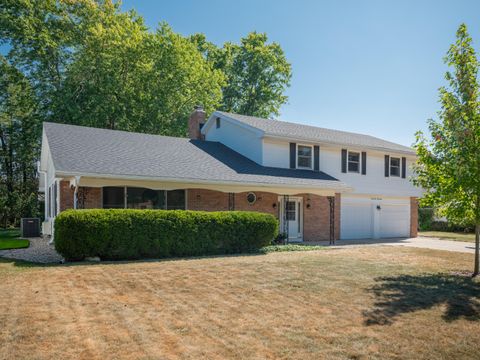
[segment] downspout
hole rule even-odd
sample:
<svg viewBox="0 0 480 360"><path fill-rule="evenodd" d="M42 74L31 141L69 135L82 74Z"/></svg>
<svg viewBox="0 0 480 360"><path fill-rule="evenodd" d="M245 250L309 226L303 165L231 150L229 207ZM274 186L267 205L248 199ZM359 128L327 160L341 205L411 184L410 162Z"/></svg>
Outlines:
<svg viewBox="0 0 480 360"><path fill-rule="evenodd" d="M47 172L42 170L40 170L40 162L37 162L37 171L38 173L43 175L44 177L44 199L45 197L44 204L44 218L45 220L48 215L47 212L47 197L48 193L47 188ZM43 225L42 227L42 235L43 233Z"/></svg>
<svg viewBox="0 0 480 360"><path fill-rule="evenodd" d="M78 184L80 180L80 176L75 176L74 191L74 208L75 210L78 209Z"/></svg>

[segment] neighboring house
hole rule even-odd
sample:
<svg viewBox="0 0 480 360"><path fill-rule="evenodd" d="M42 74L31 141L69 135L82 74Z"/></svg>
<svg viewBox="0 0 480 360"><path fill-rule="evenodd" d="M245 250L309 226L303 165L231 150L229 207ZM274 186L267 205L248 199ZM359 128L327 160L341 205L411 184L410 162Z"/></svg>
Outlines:
<svg viewBox="0 0 480 360"><path fill-rule="evenodd" d="M260 211L273 214L280 220L281 231L292 241L313 241L341 239L417 236L417 197L422 193L409 182L411 164L415 161L415 152L410 148L370 136L216 111L207 121L203 109L197 108L189 119L189 139L48 123L44 123L40 169L42 176L40 189L46 192L44 234L51 234L52 221L59 212L71 208L114 208L216 210L245 210Z"/></svg>

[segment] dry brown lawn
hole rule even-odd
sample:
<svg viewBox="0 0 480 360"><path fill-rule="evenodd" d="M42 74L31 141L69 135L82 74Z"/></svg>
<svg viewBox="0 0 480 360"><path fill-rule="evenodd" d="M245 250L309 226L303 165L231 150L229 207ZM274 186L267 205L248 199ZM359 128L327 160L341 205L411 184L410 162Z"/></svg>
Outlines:
<svg viewBox="0 0 480 360"><path fill-rule="evenodd" d="M271 359L480 359L480 282L461 275L462 271L471 269L472 255L411 248L389 247L366 247L306 252L164 261L66 265L39 267L4 260L0 262L0 359Z"/></svg>

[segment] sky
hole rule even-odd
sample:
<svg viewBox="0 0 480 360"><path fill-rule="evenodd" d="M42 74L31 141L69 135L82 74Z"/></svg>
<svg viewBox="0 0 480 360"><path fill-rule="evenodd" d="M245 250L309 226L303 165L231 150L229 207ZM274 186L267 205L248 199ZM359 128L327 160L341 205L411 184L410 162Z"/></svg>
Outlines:
<svg viewBox="0 0 480 360"><path fill-rule="evenodd" d="M251 31L266 32L270 40L280 44L292 66L292 80L287 92L290 101L281 108L279 119L323 127L369 134L408 146L414 142L414 135L417 130L427 130L426 120L437 116L440 106L438 102L438 88L445 84L444 75L447 69L443 59L450 45L455 39L455 32L462 22L466 23L473 38L476 50L480 50L480 1L454 0L449 1L409 0L358 1L334 0L329 1L299 0L175 0L169 1L147 0L123 0L122 9L134 9L145 18L146 23L153 31L159 22L166 21L176 32L186 35L203 32L211 42L221 45L226 41L237 42Z"/></svg>

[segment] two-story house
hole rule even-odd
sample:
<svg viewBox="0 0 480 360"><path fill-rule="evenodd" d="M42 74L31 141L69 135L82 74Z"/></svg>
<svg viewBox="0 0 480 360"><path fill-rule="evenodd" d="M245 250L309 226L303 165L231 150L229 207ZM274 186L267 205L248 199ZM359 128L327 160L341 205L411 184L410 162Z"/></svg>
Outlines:
<svg viewBox="0 0 480 360"><path fill-rule="evenodd" d="M413 149L370 136L216 111L207 120L203 109L197 108L192 114L188 123L190 139L48 123L44 123L40 169L42 175L40 189L45 191L45 211L44 234L51 234L53 220L59 212L69 208L119 208L204 210L209 211L242 210L260 211L273 214L279 219L281 231L292 241L308 241L392 237L414 237L417 231L417 197L422 193L409 182L415 155Z"/></svg>

